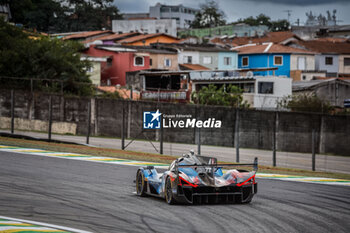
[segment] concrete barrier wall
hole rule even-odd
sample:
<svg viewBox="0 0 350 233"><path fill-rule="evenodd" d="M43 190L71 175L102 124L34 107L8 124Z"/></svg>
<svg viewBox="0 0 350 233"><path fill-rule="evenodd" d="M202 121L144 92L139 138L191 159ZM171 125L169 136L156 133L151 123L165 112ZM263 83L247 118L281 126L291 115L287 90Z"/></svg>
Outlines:
<svg viewBox="0 0 350 233"><path fill-rule="evenodd" d="M20 118L14 118L14 125L15 129L19 130L32 131L48 131L48 123L47 121L39 120L31 120ZM71 134L75 135L77 130L77 126L75 123L61 122L53 122L52 125L52 133L63 134ZM0 128L3 129L7 129L11 128L11 118L9 117L0 117Z"/></svg>
<svg viewBox="0 0 350 233"><path fill-rule="evenodd" d="M316 144L318 153L331 153L350 156L350 116L336 116L289 112L280 112L253 110L239 110L238 121L236 120L236 109L228 107L208 106L198 106L189 104L164 103L94 98L95 99L83 98L64 97L57 95L52 95L53 108L53 132L59 133L86 134L88 122L88 103L91 102L91 135L121 137L124 108L124 129L126 137L131 138L158 140L160 136L160 130L143 130L142 116L144 111L155 111L159 109L161 113L169 115L174 114L188 114L195 118L203 120L214 118L222 121L222 128L216 129L201 129L201 144L233 147L235 139L235 124L238 122L240 147L272 150L274 134L276 137L277 151L311 152L312 138L312 130L316 131ZM47 123L49 116L49 95L37 93L35 94L17 91L15 95L15 105L14 109L16 120L16 128L28 130L47 131ZM163 128L163 141L185 143L197 143L197 132L194 128L181 129L169 129ZM11 95L9 90L0 90L0 113L1 119L0 126L5 125L8 129L11 112Z"/></svg>

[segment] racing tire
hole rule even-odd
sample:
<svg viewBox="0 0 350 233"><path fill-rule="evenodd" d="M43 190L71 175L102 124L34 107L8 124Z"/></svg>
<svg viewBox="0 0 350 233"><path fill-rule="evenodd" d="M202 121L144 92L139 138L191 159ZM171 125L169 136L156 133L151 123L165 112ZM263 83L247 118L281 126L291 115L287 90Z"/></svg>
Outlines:
<svg viewBox="0 0 350 233"><path fill-rule="evenodd" d="M168 176L166 180L165 187L165 199L168 204L171 205L175 204L175 200L173 196L172 190L170 177Z"/></svg>
<svg viewBox="0 0 350 233"><path fill-rule="evenodd" d="M147 190L146 184L143 173L141 170L138 170L136 177L136 191L137 195L141 196L142 197L146 196L146 188Z"/></svg>

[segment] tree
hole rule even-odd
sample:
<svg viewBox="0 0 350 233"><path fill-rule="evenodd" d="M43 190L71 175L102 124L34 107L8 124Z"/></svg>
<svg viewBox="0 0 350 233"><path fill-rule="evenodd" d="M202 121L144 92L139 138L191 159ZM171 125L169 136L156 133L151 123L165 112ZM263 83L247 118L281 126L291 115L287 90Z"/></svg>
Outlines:
<svg viewBox="0 0 350 233"><path fill-rule="evenodd" d="M217 2L213 1L207 1L206 4L201 4L200 9L200 10L196 15L194 20L190 26L192 27L190 28L199 28L214 27L222 25L225 25L226 21L224 20L225 16L224 12L220 10L218 5Z"/></svg>
<svg viewBox="0 0 350 233"><path fill-rule="evenodd" d="M239 19L237 23L244 23L249 25L252 26L264 25L269 26L271 25L271 21L270 17L267 16L263 14L261 14L255 17L255 18L252 16L249 17L244 19Z"/></svg>
<svg viewBox="0 0 350 233"><path fill-rule="evenodd" d="M122 18L117 7L113 5L113 0L0 0L0 4L9 3L12 14L12 21L19 24L23 24L25 27L34 28L40 31L52 33L50 32L84 31L93 30L111 29L111 20Z"/></svg>
<svg viewBox="0 0 350 233"><path fill-rule="evenodd" d="M265 25L268 26L271 31L285 31L289 30L290 25L288 21L286 20L282 20L272 21L271 18L263 14L261 14L255 17L255 18L251 16L247 18L238 20L237 23L243 23L247 24L251 26Z"/></svg>
<svg viewBox="0 0 350 233"><path fill-rule="evenodd" d="M83 31L107 29L111 29L111 20L116 19L121 19L122 17L117 7L113 5L113 0L68 0L68 7L66 8L69 15L67 19L67 27L66 31Z"/></svg>
<svg viewBox="0 0 350 233"><path fill-rule="evenodd" d="M243 94L243 90L233 85L218 87L212 84L211 84L207 87L203 87L200 91L192 93L192 98L193 102L197 104L208 105L220 105L236 107L248 107L248 105L245 101L244 103L242 95Z"/></svg>
<svg viewBox="0 0 350 233"><path fill-rule="evenodd" d="M0 0L0 3L8 3L12 14L12 21L17 24L22 24L26 27L35 29L40 31L47 32L58 24L57 22L61 19L65 17L63 9L58 1L48 0Z"/></svg>
<svg viewBox="0 0 350 233"><path fill-rule="evenodd" d="M295 95L286 97L279 101L278 106L284 108L292 110L290 111L309 112L330 113L333 109L331 105L326 101L321 99L315 94L302 94L300 95Z"/></svg>
<svg viewBox="0 0 350 233"><path fill-rule="evenodd" d="M2 87L9 86L19 88L29 88L29 78L36 79L35 86L40 90L50 89L48 91L57 91L61 90L61 81L63 85L63 90L67 93L82 95L88 95L92 93L92 85L86 73L86 69L91 65L86 61L80 61L80 56L78 52L82 49L82 45L76 42L68 41L63 41L55 39L52 40L47 37L38 37L35 39L28 38L28 33L24 32L19 28L6 23L0 20L0 76L7 77L0 79ZM14 78L9 79L8 77L23 78L19 80Z"/></svg>
<svg viewBox="0 0 350 233"><path fill-rule="evenodd" d="M286 20L279 20L275 21L272 21L271 23L270 30L273 31L285 31L289 30L290 27L290 23Z"/></svg>

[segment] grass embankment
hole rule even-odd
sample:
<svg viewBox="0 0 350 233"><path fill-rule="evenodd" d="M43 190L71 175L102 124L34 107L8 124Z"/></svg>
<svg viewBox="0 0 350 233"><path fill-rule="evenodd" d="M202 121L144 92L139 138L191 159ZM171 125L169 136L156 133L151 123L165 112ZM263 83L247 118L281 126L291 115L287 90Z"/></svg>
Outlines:
<svg viewBox="0 0 350 233"><path fill-rule="evenodd" d="M96 147L92 147L81 145L76 145L60 143L52 143L40 141L0 137L0 144L2 145L17 146L21 147L43 149L52 151L65 152L77 153L98 156L114 157L119 158L136 160L141 161L145 161L165 163L169 164L177 157L166 155L129 151L125 151L117 149L102 148ZM350 179L350 174L335 173L325 172L311 171L299 169L276 167L259 165L259 173L285 174L289 175L323 177L343 179Z"/></svg>

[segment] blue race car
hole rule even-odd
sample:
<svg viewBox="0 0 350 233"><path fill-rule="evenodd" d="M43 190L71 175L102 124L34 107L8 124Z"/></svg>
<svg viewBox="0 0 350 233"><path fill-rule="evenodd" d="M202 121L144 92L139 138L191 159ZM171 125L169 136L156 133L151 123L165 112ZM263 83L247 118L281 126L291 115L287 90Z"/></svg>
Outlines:
<svg viewBox="0 0 350 233"><path fill-rule="evenodd" d="M136 179L136 193L140 196L154 196L164 198L168 204L183 203L193 204L210 203L249 203L257 192L257 183L254 178L258 168L257 158L256 157L253 164L217 164L216 158L195 155L192 150L191 152L173 161L165 173L158 173L154 166L141 167L137 170ZM223 171L223 167L231 167L235 166L253 167L252 171L238 169L227 170Z"/></svg>

